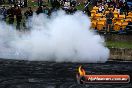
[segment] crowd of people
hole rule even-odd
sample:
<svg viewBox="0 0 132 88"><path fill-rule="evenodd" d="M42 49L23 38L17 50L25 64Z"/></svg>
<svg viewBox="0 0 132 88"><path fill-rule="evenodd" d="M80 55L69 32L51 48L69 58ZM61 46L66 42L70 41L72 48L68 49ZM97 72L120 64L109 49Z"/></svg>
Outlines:
<svg viewBox="0 0 132 88"><path fill-rule="evenodd" d="M95 20L97 24L96 26L95 29L98 28L96 29L101 30L105 28L105 31L110 33L113 29L114 32L115 28L117 31L119 27L117 29L116 27L116 23L119 24L120 27L119 32L121 28L122 29L121 25L122 26L127 26L127 24L131 22L132 18L129 17L130 19L129 21L124 21L128 18L125 18L129 15L127 14L130 13L132 11L130 5L129 7L126 0L117 0L119 1L115 0L97 0L99 1L95 3L94 6L95 7L99 8L98 9L93 11L97 11L95 13L91 15L92 17L93 22ZM96 14L102 15L97 19L96 15L98 15ZM104 21L100 20L103 19L103 18L107 20L105 21ZM100 26L100 29L98 25L102 25L102 28L101 28ZM101 23L101 21L104 23L101 24L98 24L99 22ZM120 16L125 16L122 18L120 18ZM124 22L125 24L122 23Z"/></svg>
<svg viewBox="0 0 132 88"><path fill-rule="evenodd" d="M18 6L14 7L14 6L9 7L11 8L6 9L4 5L0 10L1 15L1 19L2 21L6 21L8 18L8 23L11 25L13 25L16 17L16 21L17 25L16 28L19 29L20 29L20 25L22 18L22 12L20 7Z"/></svg>
<svg viewBox="0 0 132 88"><path fill-rule="evenodd" d="M122 2L125 0L121 0L118 2L114 1L116 0L112 0L108 2L105 1L100 3L97 3L97 6L99 6L99 12L104 12L102 11L106 10L111 7L115 9L112 10L117 9L119 13L123 14L124 11L127 16L128 11L132 9L128 6L127 2Z"/></svg>
<svg viewBox="0 0 132 88"><path fill-rule="evenodd" d="M51 0L51 2L50 2L52 6L51 8L46 5L44 5L41 3L36 10L32 10L32 8L30 7L25 11L24 12L21 10L21 6L19 5L12 5L8 8L7 8L4 6L3 5L1 9L0 7L0 20L6 21L11 25L13 25L15 20L16 20L16 29L20 29L20 25L24 17L27 20L32 17L34 11L35 13L36 11L36 14L44 13L45 14L49 17L52 12L57 10L61 8L66 11L67 14L71 14L76 12L77 11L76 6L80 4L74 0ZM117 9L119 13L127 15L130 10L131 10L125 1L126 0L118 0L118 2L117 4L117 0L86 0L84 4L84 6L83 13L84 11L87 15L91 16L91 13L89 8L89 4L93 4L91 5L96 6L100 9L98 9L98 13L102 13L104 12L110 7L115 8L112 10L106 15L108 27L109 28L112 23L112 18L114 17L113 14L113 10ZM26 27L25 23L23 23L23 26ZM25 20L24 22L26 22Z"/></svg>
<svg viewBox="0 0 132 88"><path fill-rule="evenodd" d="M3 5L1 9L0 7L0 20L8 22L10 25L13 25L16 20L16 29L19 29L17 30L21 29L20 26L22 25L20 25L22 21L22 20L26 20L23 22L25 22L30 18L32 17L34 12L38 15L38 14L43 13L47 15L48 16L50 16L52 12L56 11L61 8L67 12L69 14L71 14L75 12L76 10L75 6L71 5L73 6L63 6L62 8L63 3L62 5L62 2L54 1L56 2L52 2L52 4L51 2L52 8L50 8L46 5L37 6L39 7L35 10L31 10L33 9L31 7L27 7L29 8L25 11L22 11L22 10L21 6L17 5L12 5L8 8L7 8ZM26 29L26 24L24 23L23 24L23 25ZM65 8L67 7L68 7L69 8Z"/></svg>
<svg viewBox="0 0 132 88"><path fill-rule="evenodd" d="M20 5L22 7L27 7L27 0L0 0L0 5L6 4L11 5L12 4L16 5Z"/></svg>
<svg viewBox="0 0 132 88"><path fill-rule="evenodd" d="M31 7L27 7L29 8L25 11L23 13L20 6L12 6L7 9L6 8L4 5L0 10L1 16L0 14L1 18L0 16L1 19L0 20L5 21L9 22L8 23L8 24L13 25L16 20L16 29L20 29L20 25L22 21L23 20L27 20L33 16L33 12L34 12ZM47 6L43 5L44 6L39 6L36 11L36 13L37 15L41 13L43 13L47 15L48 17L50 14L50 10ZM23 23L23 26L26 27L25 23Z"/></svg>

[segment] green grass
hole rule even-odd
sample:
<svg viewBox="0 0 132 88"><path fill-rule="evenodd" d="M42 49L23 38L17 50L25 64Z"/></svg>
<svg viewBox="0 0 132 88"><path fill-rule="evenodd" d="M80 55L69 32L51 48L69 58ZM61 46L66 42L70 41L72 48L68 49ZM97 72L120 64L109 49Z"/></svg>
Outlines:
<svg viewBox="0 0 132 88"><path fill-rule="evenodd" d="M106 44L107 47L112 48L112 47L115 48L132 48L132 42L125 42L119 41L121 42L117 41L116 42L112 41L107 41Z"/></svg>
<svg viewBox="0 0 132 88"><path fill-rule="evenodd" d="M83 10L84 9L84 5L82 4L79 5L75 7L79 10Z"/></svg>
<svg viewBox="0 0 132 88"><path fill-rule="evenodd" d="M81 4L75 7L79 10L84 10L84 4ZM90 3L88 6L90 11L91 9L92 11L92 7L93 7Z"/></svg>
<svg viewBox="0 0 132 88"><path fill-rule="evenodd" d="M38 3L36 2L31 2L34 0L28 0L28 6L33 7L39 6L38 5ZM46 6L51 7L51 4L47 2L43 2L43 5L48 5Z"/></svg>
<svg viewBox="0 0 132 88"><path fill-rule="evenodd" d="M32 7L37 6L38 6L38 3L36 2L31 2L34 0L28 0L28 6ZM81 4L75 7L79 10L83 10L84 8L84 4ZM44 4L49 6L50 8L51 6L51 4L47 2L44 2ZM90 11L92 9L92 5L90 3L89 7Z"/></svg>

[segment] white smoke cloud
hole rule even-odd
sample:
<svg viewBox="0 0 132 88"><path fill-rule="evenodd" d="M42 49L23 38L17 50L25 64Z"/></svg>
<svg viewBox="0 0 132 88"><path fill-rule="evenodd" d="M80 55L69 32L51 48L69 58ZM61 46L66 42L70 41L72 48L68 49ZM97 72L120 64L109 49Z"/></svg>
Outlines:
<svg viewBox="0 0 132 88"><path fill-rule="evenodd" d="M35 13L30 21L31 27L31 32L25 33L17 32L14 27L6 25L5 23L0 23L0 58L16 59L37 60L47 61L68 62L106 62L109 57L109 49L105 47L105 43L103 38L99 35L98 35L90 29L90 19L84 14L80 12L76 12L75 14L71 15L67 15L62 11L58 11L58 12L51 14L53 15L49 18L44 15L45 14L35 15Z"/></svg>

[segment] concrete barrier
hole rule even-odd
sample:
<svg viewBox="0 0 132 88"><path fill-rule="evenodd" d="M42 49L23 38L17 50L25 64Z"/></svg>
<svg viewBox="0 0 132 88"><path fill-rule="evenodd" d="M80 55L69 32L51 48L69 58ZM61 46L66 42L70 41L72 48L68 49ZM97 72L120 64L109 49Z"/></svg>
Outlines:
<svg viewBox="0 0 132 88"><path fill-rule="evenodd" d="M132 62L132 49L120 48L110 48L110 59L108 60L121 60L130 61L131 60Z"/></svg>
<svg viewBox="0 0 132 88"><path fill-rule="evenodd" d="M106 40L109 41L117 41L128 42L132 42L132 35L120 35L114 34L112 35L103 35Z"/></svg>

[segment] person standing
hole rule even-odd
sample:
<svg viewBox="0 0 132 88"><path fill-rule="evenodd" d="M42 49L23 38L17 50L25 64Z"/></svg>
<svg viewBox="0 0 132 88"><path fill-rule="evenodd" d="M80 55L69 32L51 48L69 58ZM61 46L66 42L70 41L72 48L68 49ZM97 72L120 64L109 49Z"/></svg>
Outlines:
<svg viewBox="0 0 132 88"><path fill-rule="evenodd" d="M0 0L0 5L5 4L5 0Z"/></svg>
<svg viewBox="0 0 132 88"><path fill-rule="evenodd" d="M42 0L38 0L38 6L42 6L43 2Z"/></svg>
<svg viewBox="0 0 132 88"><path fill-rule="evenodd" d="M30 22L31 20L32 15L33 17L33 12L31 7L28 7L28 10L24 13L25 17L26 18L24 23L23 24L24 27L27 28L31 28ZM27 26L26 24L27 22Z"/></svg>
<svg viewBox="0 0 132 88"><path fill-rule="evenodd" d="M31 7L28 7L28 9L24 14L26 18L27 19L32 17L33 16L33 12Z"/></svg>
<svg viewBox="0 0 132 88"><path fill-rule="evenodd" d="M42 6L39 6L36 12L37 16L38 15L41 13L43 13L43 11Z"/></svg>
<svg viewBox="0 0 132 88"><path fill-rule="evenodd" d="M17 26L16 24L16 29L20 30L20 25L22 18L21 8L18 6L17 6L15 11Z"/></svg>
<svg viewBox="0 0 132 88"><path fill-rule="evenodd" d="M103 12L102 5L100 5L98 11L100 13L102 13Z"/></svg>
<svg viewBox="0 0 132 88"><path fill-rule="evenodd" d="M60 4L58 0L51 0L52 12L58 10L60 8Z"/></svg>
<svg viewBox="0 0 132 88"><path fill-rule="evenodd" d="M11 6L7 11L8 19L9 17L8 23L12 25L14 23L14 19L15 11L13 6Z"/></svg>
<svg viewBox="0 0 132 88"><path fill-rule="evenodd" d="M124 4L124 11L125 15L128 15L129 9L129 7L126 1Z"/></svg>
<svg viewBox="0 0 132 88"><path fill-rule="evenodd" d="M8 0L8 4L11 4L11 0Z"/></svg>
<svg viewBox="0 0 132 88"><path fill-rule="evenodd" d="M7 10L4 5L0 10L0 11L2 18L3 21L6 21L7 11Z"/></svg>
<svg viewBox="0 0 132 88"><path fill-rule="evenodd" d="M24 7L25 7L29 6L27 5L28 1L26 0L24 0Z"/></svg>
<svg viewBox="0 0 132 88"><path fill-rule="evenodd" d="M47 15L49 15L49 8L45 5L43 5L43 13Z"/></svg>
<svg viewBox="0 0 132 88"><path fill-rule="evenodd" d="M110 11L107 15L106 13L107 23L107 30L105 31L110 32L110 28L112 27L112 20L114 16L113 11L111 9Z"/></svg>
<svg viewBox="0 0 132 88"><path fill-rule="evenodd" d="M69 10L70 15L71 14L74 14L77 10L74 6L71 6Z"/></svg>

